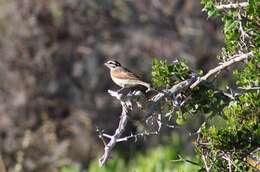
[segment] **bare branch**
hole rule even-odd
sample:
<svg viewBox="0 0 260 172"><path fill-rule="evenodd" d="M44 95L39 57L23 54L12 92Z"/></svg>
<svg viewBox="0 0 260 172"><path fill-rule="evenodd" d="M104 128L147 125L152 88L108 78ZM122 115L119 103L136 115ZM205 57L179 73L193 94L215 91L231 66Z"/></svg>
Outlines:
<svg viewBox="0 0 260 172"><path fill-rule="evenodd" d="M222 152L223 156L222 154L222 158L228 162L228 166L229 172L232 172L232 165L237 169L239 169L237 166L232 160L229 154Z"/></svg>
<svg viewBox="0 0 260 172"><path fill-rule="evenodd" d="M216 6L217 9L220 10L226 9L237 8L243 8L249 5L249 3L247 2L240 2L242 3L237 3L225 4Z"/></svg>
<svg viewBox="0 0 260 172"><path fill-rule="evenodd" d="M246 37L247 39L249 36L246 32L245 30L244 32L243 26L241 21L239 21L239 31L241 35L240 36L242 42L244 43Z"/></svg>
<svg viewBox="0 0 260 172"><path fill-rule="evenodd" d="M257 87L238 87L238 89L243 90L249 91L254 90L260 90L260 86L255 86Z"/></svg>
<svg viewBox="0 0 260 172"><path fill-rule="evenodd" d="M100 139L101 139L104 145L105 147L106 145L106 143L102 133L99 129L98 127L96 130Z"/></svg>
<svg viewBox="0 0 260 172"><path fill-rule="evenodd" d="M211 168L212 167L209 167L206 159L206 155L202 154L202 158L205 168L206 171L209 172L210 172Z"/></svg>
<svg viewBox="0 0 260 172"><path fill-rule="evenodd" d="M221 157L228 162L228 166L229 172L232 172L232 164L230 159L228 155L225 154Z"/></svg>
<svg viewBox="0 0 260 172"><path fill-rule="evenodd" d="M104 149L105 151L103 155L99 160L99 165L102 166L103 166L108 159L110 154L110 153L115 145L116 145L117 141L121 136L125 129L128 119L128 113L130 109L128 108L129 102L127 101L122 101L121 99L122 113L121 111L120 121L118 127L115 132L113 136L112 135L108 144L106 144ZM115 92L111 92L110 94L118 98L122 96L119 96L121 95L115 94ZM114 94L111 94L112 93Z"/></svg>
<svg viewBox="0 0 260 172"><path fill-rule="evenodd" d="M188 88L196 79L194 76L192 79L188 79L177 84L172 87L171 89L162 91L157 93L151 100L147 100L144 95L141 91L136 91L132 93L128 93L127 95L121 94L118 92L110 90L108 90L108 93L112 96L116 98L121 102L122 110L120 120L118 127L113 135L110 136L110 135L102 133L100 137L102 141L104 136L105 137L110 139L110 140L106 145L105 143L104 153L100 159L99 160L99 165L102 166L106 163L113 148L116 144L117 143L122 141L126 141L131 138L138 137L136 136L153 135L158 134L158 131L148 133L148 132L136 134L137 135L132 135L122 138L120 138L125 130L126 125L128 121L128 112L132 110L133 102L142 104L142 107L146 107L145 111L147 112L148 116L155 113L160 115L160 102L166 97L171 97L172 94L175 94L183 90Z"/></svg>
<svg viewBox="0 0 260 172"><path fill-rule="evenodd" d="M202 82L206 80L213 75L237 62L247 59L253 56L253 53L251 52L243 54L238 54L231 57L231 60L229 60L223 63L215 68L210 70L208 73L201 77L197 79L197 81L193 83L190 87L192 89Z"/></svg>
<svg viewBox="0 0 260 172"><path fill-rule="evenodd" d="M128 136L118 139L117 142L127 141L128 140L134 138L136 141L138 137L141 137L153 135L158 135L158 131L151 132L143 131L145 132L134 134L132 134Z"/></svg>

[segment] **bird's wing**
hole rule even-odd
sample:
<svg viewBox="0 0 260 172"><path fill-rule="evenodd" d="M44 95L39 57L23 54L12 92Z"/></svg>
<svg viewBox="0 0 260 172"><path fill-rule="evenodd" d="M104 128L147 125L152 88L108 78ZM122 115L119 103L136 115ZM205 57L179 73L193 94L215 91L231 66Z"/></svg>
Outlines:
<svg viewBox="0 0 260 172"><path fill-rule="evenodd" d="M119 70L113 71L113 76L120 79L124 79L135 80L140 80L139 77L138 77L130 71L124 68L124 70Z"/></svg>

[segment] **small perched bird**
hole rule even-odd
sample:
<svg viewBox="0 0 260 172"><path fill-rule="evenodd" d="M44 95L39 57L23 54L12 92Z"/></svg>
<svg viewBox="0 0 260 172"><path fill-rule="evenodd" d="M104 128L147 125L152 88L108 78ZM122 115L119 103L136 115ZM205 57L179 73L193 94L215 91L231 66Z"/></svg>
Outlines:
<svg viewBox="0 0 260 172"><path fill-rule="evenodd" d="M117 85L121 87L121 89L127 88L134 87L138 85L142 85L148 88L148 90L147 91L151 89L151 85L149 83L145 82L140 79L134 74L126 68L122 66L119 62L111 60L108 60L104 65L108 67L110 70L110 74L112 79Z"/></svg>

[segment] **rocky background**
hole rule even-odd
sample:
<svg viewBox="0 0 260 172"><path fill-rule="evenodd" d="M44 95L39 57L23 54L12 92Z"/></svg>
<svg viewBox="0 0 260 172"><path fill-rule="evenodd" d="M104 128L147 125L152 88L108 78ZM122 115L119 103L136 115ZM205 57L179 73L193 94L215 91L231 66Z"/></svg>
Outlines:
<svg viewBox="0 0 260 172"><path fill-rule="evenodd" d="M151 62L153 58L163 58L172 61L178 58L186 58L193 68L202 68L206 70L214 66L215 58L223 44L223 36L220 30L220 21L210 21L202 11L199 1L181 0L143 0L137 1L115 0L10 0L0 0L0 150L6 166L11 170L20 169L27 172L33 171L42 172L50 171L64 164L71 162L76 162L86 165L102 151L103 146L95 131L97 126L112 132L116 127L120 110L120 104L106 93L106 89L117 89L110 79L108 71L103 64L109 58L116 59L147 80L150 81Z"/></svg>

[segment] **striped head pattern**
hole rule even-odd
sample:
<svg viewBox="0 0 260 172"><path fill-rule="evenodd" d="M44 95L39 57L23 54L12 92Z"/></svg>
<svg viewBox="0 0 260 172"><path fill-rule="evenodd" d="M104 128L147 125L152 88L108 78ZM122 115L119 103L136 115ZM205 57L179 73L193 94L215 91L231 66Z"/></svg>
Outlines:
<svg viewBox="0 0 260 172"><path fill-rule="evenodd" d="M111 69L114 69L118 67L121 67L121 64L118 62L114 60L110 60L105 63L103 64L106 66Z"/></svg>

